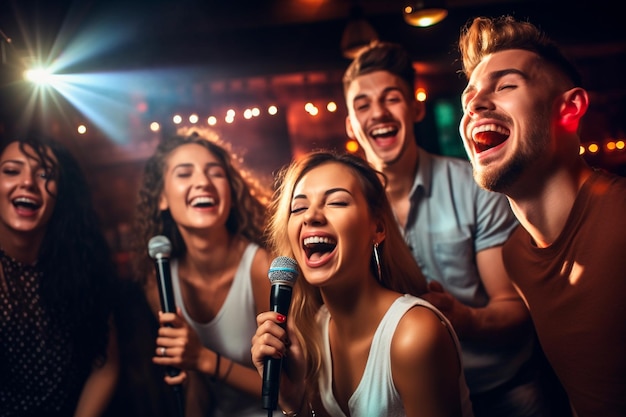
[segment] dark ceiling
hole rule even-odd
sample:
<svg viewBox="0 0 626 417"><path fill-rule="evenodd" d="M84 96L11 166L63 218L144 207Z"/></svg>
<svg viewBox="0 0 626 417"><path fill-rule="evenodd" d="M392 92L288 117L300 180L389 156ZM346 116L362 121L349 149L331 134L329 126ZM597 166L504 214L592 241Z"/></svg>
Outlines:
<svg viewBox="0 0 626 417"><path fill-rule="evenodd" d="M43 51L49 50L53 39L60 43L58 53L62 54L63 44L86 34L93 36L84 48L108 46L79 65L96 69L194 65L210 66L215 76L247 76L344 68L347 64L340 51L339 43L352 7L358 5L381 39L403 43L411 50L417 62L444 65L443 70L451 70L456 56L455 44L461 25L475 15L513 14L538 24L581 59L604 53L626 52L626 32L617 3L611 0L581 1L549 0L448 0L450 16L438 25L427 29L411 27L403 21L401 12L404 0L266 0L262 1L194 0L74 0L6 0L0 14L0 29L13 40L13 49L21 53L31 44L39 43Z"/></svg>
<svg viewBox="0 0 626 417"><path fill-rule="evenodd" d="M450 96L456 96L464 84L460 76L456 43L460 29L470 18L480 15L494 16L508 14L536 23L562 45L579 66L597 105L598 112L610 121L609 134L617 134L625 130L622 120L626 120L626 31L620 7L612 0L579 1L565 0L447 0L449 15L444 21L430 28L416 28L405 23L402 16L403 0L211 0L4 0L0 13L2 56L0 84L3 88L20 77L25 57L41 56L53 61L69 62L68 73L138 70L148 70L152 76L186 68L184 79L157 79L148 88L169 86L176 95L188 97L195 86L210 84L211 92L218 83L229 85L221 90L232 94L232 86L239 82L239 93L254 94L252 79L262 80L265 95L270 88L276 89L276 78L289 79L290 89L280 92L285 100L294 100L294 89L316 83L318 92L329 86L340 88L341 75L350 61L341 54L340 40L353 9L357 5L382 40L402 43L412 52L420 77L430 83L431 91L444 91ZM0 116L5 119L21 108L14 95L1 88Z"/></svg>
<svg viewBox="0 0 626 417"><path fill-rule="evenodd" d="M589 89L594 96L595 111L608 120L608 135L623 133L626 107L626 30L619 4L611 0L580 1L566 0L447 0L450 15L440 23L430 28L416 28L405 23L402 16L403 0L163 0L4 0L0 9L2 60L0 67L0 121L13 118L24 106L15 98L21 91L4 88L20 78L25 58L48 57L49 61L66 62L69 66L63 71L71 73L146 71L152 77L146 87L135 81L128 88L137 89L144 97L152 93L141 89L171 88L170 94L189 100L196 87L223 94L272 95L280 100L293 102L297 94L327 93L331 87L334 100L341 100L341 75L350 61L341 54L340 41L353 9L358 6L381 40L402 43L412 52L420 80L424 80L432 93L456 97L464 85L457 56L456 43L460 29L470 18L480 15L493 16L510 14L537 24L562 45L579 66ZM278 92L278 85L287 87ZM255 92L253 85L261 86Z"/></svg>

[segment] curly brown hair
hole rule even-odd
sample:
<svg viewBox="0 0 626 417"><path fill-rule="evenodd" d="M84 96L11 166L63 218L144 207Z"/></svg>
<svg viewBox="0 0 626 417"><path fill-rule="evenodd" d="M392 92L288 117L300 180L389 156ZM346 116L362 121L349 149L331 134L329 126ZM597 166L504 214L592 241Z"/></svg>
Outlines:
<svg viewBox="0 0 626 417"><path fill-rule="evenodd" d="M133 225L133 239L132 244L134 276L143 284L154 267L147 251L147 243L153 236L164 235L169 239L172 245L171 257L176 258L182 256L186 251L186 245L168 209L162 212L159 208L159 199L164 187L164 175L167 159L171 152L182 145L195 144L203 146L220 161L224 168L231 187L231 198L233 203L226 224L227 229L233 236L240 235L262 247L266 247L264 234L266 218L266 209L271 191L258 181L253 173L243 167L243 160L234 152L229 144L223 141L215 131L209 129L185 128L180 130L172 137L166 138L160 142L152 156L147 160L144 168L143 179L140 187Z"/></svg>

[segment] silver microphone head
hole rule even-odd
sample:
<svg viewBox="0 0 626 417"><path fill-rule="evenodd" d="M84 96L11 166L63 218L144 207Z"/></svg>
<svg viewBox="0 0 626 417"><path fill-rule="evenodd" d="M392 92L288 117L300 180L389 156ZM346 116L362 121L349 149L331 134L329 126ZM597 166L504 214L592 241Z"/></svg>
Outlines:
<svg viewBox="0 0 626 417"><path fill-rule="evenodd" d="M167 237L162 235L158 235L151 238L148 244L148 252L150 257L154 259L162 258L166 258L170 256L172 248L171 243Z"/></svg>
<svg viewBox="0 0 626 417"><path fill-rule="evenodd" d="M268 276L272 284L279 283L285 284L289 286L293 286L299 273L297 263L294 259L285 256L281 256L274 259L272 262L268 272Z"/></svg>

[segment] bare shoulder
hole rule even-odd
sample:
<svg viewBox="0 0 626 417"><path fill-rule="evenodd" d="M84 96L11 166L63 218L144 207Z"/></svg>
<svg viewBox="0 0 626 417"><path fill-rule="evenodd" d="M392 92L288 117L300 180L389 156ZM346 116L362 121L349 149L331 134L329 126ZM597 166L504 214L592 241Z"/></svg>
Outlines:
<svg viewBox="0 0 626 417"><path fill-rule="evenodd" d="M270 267L272 259L270 253L266 249L259 247L254 256L251 267L251 274L254 281L259 280L268 281L268 271Z"/></svg>
<svg viewBox="0 0 626 417"><path fill-rule="evenodd" d="M447 324L430 308L417 305L408 310L399 323L391 343L391 366L393 382L401 398L408 415L461 415L460 389L461 367L460 355L454 338Z"/></svg>
<svg viewBox="0 0 626 417"><path fill-rule="evenodd" d="M435 359L442 355L450 359L457 356L456 346L447 324L433 311L429 308L417 305L408 310L399 322L392 341L392 356L396 364L412 367L419 365L422 361Z"/></svg>
<svg viewBox="0 0 626 417"><path fill-rule="evenodd" d="M271 264L271 255L265 248L259 248L256 252L251 266L250 277L252 285L256 307L257 314L263 311L267 311L268 304L271 285L268 276L268 271Z"/></svg>

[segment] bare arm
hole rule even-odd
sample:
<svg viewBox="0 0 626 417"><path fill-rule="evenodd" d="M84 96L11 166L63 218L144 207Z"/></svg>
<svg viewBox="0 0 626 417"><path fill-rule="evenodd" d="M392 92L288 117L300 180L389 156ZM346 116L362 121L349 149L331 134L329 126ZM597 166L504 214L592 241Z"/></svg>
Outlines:
<svg viewBox="0 0 626 417"><path fill-rule="evenodd" d="M477 267L490 300L486 307L475 309L472 322L472 333L477 339L488 340L494 343L505 345L527 339L528 332L532 326L529 313L522 299L510 279L505 269L502 257L502 247L494 247L477 253Z"/></svg>
<svg viewBox="0 0 626 417"><path fill-rule="evenodd" d="M414 307L402 318L394 335L391 347L391 364L394 384L401 397L407 417L457 417L462 415L461 397L459 383L461 372L461 365L455 343L447 328L431 310L421 307Z"/></svg>
<svg viewBox="0 0 626 417"><path fill-rule="evenodd" d="M256 369L234 361L227 357L223 356L218 357L217 353L203 346L198 336L185 320L179 310L178 315L170 314L159 314L161 328L155 345L166 347L167 356L163 358L157 350L152 361L157 364L173 366L185 370L194 370L211 376L235 388L260 398L261 394L262 381L256 376ZM267 274L270 264L269 254L264 249L260 249L256 252L251 269L251 279L257 311L263 309L267 310L269 304L270 284ZM166 378L166 383L175 383L180 381ZM154 300L151 304L159 301L154 296ZM164 327L168 323L173 327Z"/></svg>
<svg viewBox="0 0 626 417"><path fill-rule="evenodd" d="M256 253L251 269L251 279L256 310L257 315L269 309L270 295L271 284L268 277L268 273L271 263L271 258L269 253L263 249L259 249Z"/></svg>
<svg viewBox="0 0 626 417"><path fill-rule="evenodd" d="M94 417L101 416L106 409L114 393L119 375L119 355L116 331L113 325L111 325L107 350L107 359L103 366L92 371L83 388L75 413L75 417Z"/></svg>
<svg viewBox="0 0 626 417"><path fill-rule="evenodd" d="M527 337L531 324L528 310L511 282L503 264L501 247L494 247L479 252L476 257L477 266L484 287L490 299L486 307L474 308L464 305L449 294L445 292L439 283L433 281L429 285L430 292L423 297L441 310L451 322L460 339L488 341L496 346L517 343Z"/></svg>

